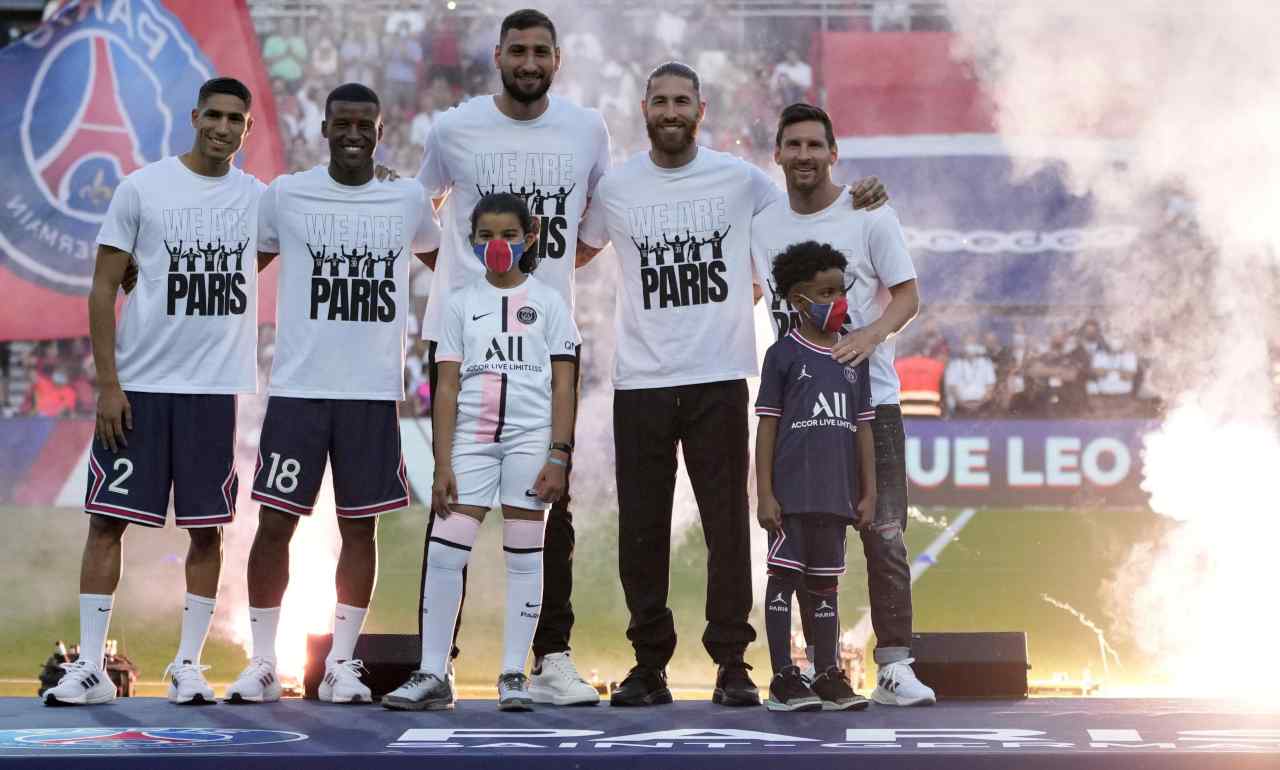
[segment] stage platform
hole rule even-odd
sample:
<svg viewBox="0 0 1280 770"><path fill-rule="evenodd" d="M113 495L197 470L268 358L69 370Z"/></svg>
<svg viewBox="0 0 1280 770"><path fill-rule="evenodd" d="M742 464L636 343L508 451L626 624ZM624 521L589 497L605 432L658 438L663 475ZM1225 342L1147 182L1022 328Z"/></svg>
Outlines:
<svg viewBox="0 0 1280 770"><path fill-rule="evenodd" d="M1132 770L1136 768L1280 769L1280 707L1258 708L1218 701L1180 700L1038 699L1015 701L945 702L929 709L896 709L874 706L862 713L775 714L762 709L728 709L693 700L647 709L545 707L524 715L497 712L492 701L462 700L455 712L395 713L376 706L338 706L296 699L263 706L177 707L155 698L122 699L108 706L50 709L32 699L0 698L0 764L23 768L116 768L144 770L233 767L239 770L297 768L467 768L489 770L572 768L718 769L745 770L828 768L1064 768Z"/></svg>

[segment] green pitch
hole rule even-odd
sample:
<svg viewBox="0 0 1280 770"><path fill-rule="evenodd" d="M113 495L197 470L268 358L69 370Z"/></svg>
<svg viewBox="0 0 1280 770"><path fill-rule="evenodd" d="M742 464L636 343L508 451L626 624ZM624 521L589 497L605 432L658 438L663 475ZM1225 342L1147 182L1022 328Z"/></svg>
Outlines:
<svg viewBox="0 0 1280 770"><path fill-rule="evenodd" d="M1124 664L1110 673L1112 683L1143 683L1149 675L1134 643L1108 613L1104 585L1135 543L1156 538L1163 524L1147 512L1107 512L1002 510L980 511L914 587L917 631L1027 630L1035 679L1047 679L1056 671L1077 679L1086 666L1098 678L1101 668L1096 634L1040 597L1044 592L1077 608L1104 629ZM9 526L0 552L8 589L0 611L6 653L0 660L0 679L33 679L55 640L77 638L77 579L86 518L76 510L0 509ZM125 572L110 633L140 667L143 680L157 680L177 646L186 536L179 531L131 528L125 543ZM617 576L616 512L574 511L577 525L574 652L583 674L596 670L603 680L620 679L631 661L625 634L627 615ZM505 571L501 557L499 521L487 520L471 566L458 672L460 680L481 683L493 680L500 651ZM382 518L380 578L367 631L416 632L418 578L426 511L416 507ZM681 639L671 670L672 682L706 686L715 673L699 641L704 626L705 550L700 531L695 527L673 548L671 601ZM865 565L857 537L851 537L840 607L843 627L851 627L867 607ZM224 639L212 638L204 654L211 681L230 681L245 663L242 650ZM768 663L759 611L751 619L761 636L747 653L761 685L767 683ZM912 520L906 537L913 557L938 535L938 526ZM227 559L224 580L243 575L244 563ZM954 517L956 510L926 511L935 519ZM254 519L245 517L236 526L252 527Z"/></svg>

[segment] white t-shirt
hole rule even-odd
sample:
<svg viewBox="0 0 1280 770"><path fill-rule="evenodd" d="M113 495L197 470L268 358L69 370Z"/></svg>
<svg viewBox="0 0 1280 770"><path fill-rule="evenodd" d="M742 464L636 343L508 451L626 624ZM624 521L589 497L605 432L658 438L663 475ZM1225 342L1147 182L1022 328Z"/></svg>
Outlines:
<svg viewBox="0 0 1280 770"><path fill-rule="evenodd" d="M832 245L848 259L845 279L850 317L856 326L863 327L879 319L891 299L888 288L917 278L896 212L887 205L872 211L853 210L847 186L831 205L814 214L799 214L793 211L785 196L755 219L752 229L752 252L758 277L764 288L775 332L780 339L799 321L799 314L784 297L776 296L772 276L773 259L791 245L810 240ZM900 385L894 365L895 342L891 340L878 345L870 359L873 405L898 404Z"/></svg>
<svg viewBox="0 0 1280 770"><path fill-rule="evenodd" d="M1134 377L1137 371L1137 358L1135 353L1122 351L1113 352L1100 347L1092 353L1091 365L1095 378L1087 383L1087 392L1091 395L1132 395L1134 387ZM1127 381L1121 374L1128 374Z"/></svg>
<svg viewBox="0 0 1280 770"><path fill-rule="evenodd" d="M996 373L992 360L985 356L964 357L951 358L945 369L944 380L949 402L952 406L958 402L982 401L987 396L987 389L996 384Z"/></svg>
<svg viewBox="0 0 1280 770"><path fill-rule="evenodd" d="M483 193L505 191L522 195L541 226L537 249L541 262L536 275L560 294L572 311L575 261L579 223L587 201L609 164L609 136L601 114L550 94L547 111L531 121L513 120L499 111L491 94L468 100L439 116L428 135L423 163L418 179L433 198L450 192L440 212L444 236L438 257L432 295L426 308L422 337L439 341L450 294L484 276L484 266L475 258L469 241L471 212Z"/></svg>
<svg viewBox="0 0 1280 770"><path fill-rule="evenodd" d="M333 181L325 164L305 171L278 177L263 194L259 222L260 251L280 253L276 346L269 393L277 396L363 400L403 400L404 342L412 306L409 285L409 263L416 252L430 251L439 245L440 233L424 190L415 180L376 181L355 188Z"/></svg>
<svg viewBox="0 0 1280 770"><path fill-rule="evenodd" d="M205 177L188 169L175 155L139 168L120 182L110 203L96 242L130 253L139 270L137 284L126 300L117 328L116 362L122 389L149 392L209 394L253 393L257 388L257 277L256 254L258 206L265 184L233 166L223 177Z"/></svg>
<svg viewBox="0 0 1280 770"><path fill-rule="evenodd" d="M655 166L646 150L606 174L591 201L579 237L590 246L601 247L612 241L621 264L615 307L616 343L613 382L616 389L656 388L755 377L757 368L752 310L752 271L749 238L753 216L784 195L760 169L732 155L700 147L694 159L678 169Z"/></svg>
<svg viewBox="0 0 1280 770"><path fill-rule="evenodd" d="M483 277L451 295L436 352L436 361L461 363L456 442L487 443L510 439L527 432L551 429L552 360L574 360L580 337L568 307L557 291L531 275L519 286L505 290L495 287Z"/></svg>

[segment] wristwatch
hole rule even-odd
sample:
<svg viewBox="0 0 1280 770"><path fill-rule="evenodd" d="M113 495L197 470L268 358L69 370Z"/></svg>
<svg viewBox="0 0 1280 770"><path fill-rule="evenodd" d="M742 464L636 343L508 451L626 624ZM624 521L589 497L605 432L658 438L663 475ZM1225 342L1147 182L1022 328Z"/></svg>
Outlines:
<svg viewBox="0 0 1280 770"><path fill-rule="evenodd" d="M571 444L563 442L553 442L549 445L551 450L560 451L571 456L573 449Z"/></svg>

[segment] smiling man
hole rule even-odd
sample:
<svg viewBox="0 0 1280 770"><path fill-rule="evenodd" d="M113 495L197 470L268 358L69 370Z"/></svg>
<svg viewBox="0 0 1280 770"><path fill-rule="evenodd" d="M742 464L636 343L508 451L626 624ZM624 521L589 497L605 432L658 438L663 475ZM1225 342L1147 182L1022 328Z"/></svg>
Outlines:
<svg viewBox="0 0 1280 770"><path fill-rule="evenodd" d="M815 241L832 246L846 257L845 281L849 321L832 354L852 367L870 358L871 402L876 414L870 425L875 447L877 498L874 525L859 531L867 563L872 625L878 641L873 657L879 667L878 684L871 698L883 705L926 705L934 702L934 692L918 680L911 667L912 606L910 568L903 536L907 521L907 500L904 429L899 401L899 381L894 366L894 337L914 318L920 306L916 275L897 215L890 205L871 211L855 210L849 205L850 189L833 183L830 170L839 157L832 122L822 109L800 102L786 107L779 117L774 158L785 174L787 194L756 216L751 229L751 249L758 276L771 276L776 257L798 242ZM772 283L767 281L770 315L778 340L798 325L798 313ZM802 608L811 604L822 583L805 578L813 590L798 592Z"/></svg>
<svg viewBox="0 0 1280 770"><path fill-rule="evenodd" d="M373 154L383 134L380 100L370 88L348 82L328 94L321 131L330 148L329 164L275 179L262 197L259 218L259 261L264 265L280 257L276 347L252 497L263 505L247 569L253 651L250 664L226 693L230 702L262 702L280 699L275 646L281 601L289 579L289 545L300 517L311 513L328 463L331 469L341 543L336 576L337 597L333 641L319 691L320 700L339 703L370 702L370 689L360 681L361 663L352 657L377 577L376 523L379 515L410 504L400 442L396 403L404 398L404 346L410 309L408 255L433 259L441 237L424 190L415 180L375 180Z"/></svg>
<svg viewBox="0 0 1280 770"><path fill-rule="evenodd" d="M482 195L492 192L510 192L523 198L537 224L537 279L556 289L572 311L574 304L574 260L580 220L597 183L609 166L609 136L601 114L547 93L560 66L561 54L553 21L539 10L525 9L511 13L502 21L493 57L504 87L498 94L478 96L446 112L436 121L428 138L419 180L431 195L448 197L440 211L444 235L421 336L429 342L429 373L433 393L436 385L435 351L442 334L445 310L453 293L483 277L484 266L474 258L469 240L471 211ZM571 602L574 534L568 487L548 512L545 537L543 605L532 647L535 658L529 689L535 703L571 705L596 703L600 696L580 675L570 656L570 635L574 619ZM433 513L426 532L429 540L435 520Z"/></svg>
<svg viewBox="0 0 1280 770"><path fill-rule="evenodd" d="M172 491L176 525L189 531L191 543L186 560L187 589L178 654L169 670L169 699L176 703L213 703L213 694L203 675L199 657L212 619L221 566L222 525L232 523L237 482L234 464L236 394L256 391L256 267L241 257L256 241L258 206L265 185L231 165L252 126L250 91L238 80L218 77L203 84L190 117L195 136L190 152L148 164L125 178L116 189L103 222L89 302L91 336L100 391L85 510L91 516L80 576L81 656L44 698L47 705L104 703L114 699L115 687L102 669L105 641L121 570L123 535L129 523L164 527ZM118 328L115 313L118 291L131 265L139 273L138 288L126 301Z"/></svg>

